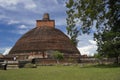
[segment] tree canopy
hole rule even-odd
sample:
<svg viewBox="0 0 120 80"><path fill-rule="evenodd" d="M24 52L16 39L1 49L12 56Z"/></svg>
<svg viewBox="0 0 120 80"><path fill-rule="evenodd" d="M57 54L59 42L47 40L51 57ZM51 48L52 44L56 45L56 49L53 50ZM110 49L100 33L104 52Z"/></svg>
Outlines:
<svg viewBox="0 0 120 80"><path fill-rule="evenodd" d="M115 57L118 64L118 58L120 55L120 0L69 0L66 2L67 12L66 10L67 16L68 14L67 21L70 23L67 23L69 30L68 30L69 32L72 26L72 28L75 27L77 25L78 25L80 30L79 31L83 33L90 33L90 30L94 27L96 30L96 32L94 32L94 39L96 40L98 48L97 51L102 55L109 57ZM70 25L73 24L75 25Z"/></svg>

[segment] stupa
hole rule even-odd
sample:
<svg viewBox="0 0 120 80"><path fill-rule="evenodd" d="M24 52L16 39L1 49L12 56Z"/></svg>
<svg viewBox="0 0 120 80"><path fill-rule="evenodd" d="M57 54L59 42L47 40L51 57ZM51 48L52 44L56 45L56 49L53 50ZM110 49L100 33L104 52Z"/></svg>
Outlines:
<svg viewBox="0 0 120 80"><path fill-rule="evenodd" d="M58 51L62 53L63 53L64 58L68 59L69 58L76 59L78 60L80 56L80 52L78 50L75 46L75 45L72 44L68 36L66 36L63 32L58 29L55 28L55 22L54 20L50 20L49 15L48 13L45 13L42 20L36 20L36 27L26 33L18 40L9 53L9 55L11 55L15 56L19 59L25 60L24 59L42 58L50 58L50 54L51 55L53 51Z"/></svg>

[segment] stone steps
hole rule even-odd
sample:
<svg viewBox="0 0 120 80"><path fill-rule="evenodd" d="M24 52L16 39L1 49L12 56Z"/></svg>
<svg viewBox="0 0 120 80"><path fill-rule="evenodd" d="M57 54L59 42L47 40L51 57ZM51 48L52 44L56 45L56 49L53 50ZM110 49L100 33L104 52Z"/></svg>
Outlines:
<svg viewBox="0 0 120 80"><path fill-rule="evenodd" d="M9 65L8 63L7 68L8 69L19 69L19 66L17 65Z"/></svg>
<svg viewBox="0 0 120 80"><path fill-rule="evenodd" d="M8 60L6 69L19 69L19 65L18 61L9 61Z"/></svg>

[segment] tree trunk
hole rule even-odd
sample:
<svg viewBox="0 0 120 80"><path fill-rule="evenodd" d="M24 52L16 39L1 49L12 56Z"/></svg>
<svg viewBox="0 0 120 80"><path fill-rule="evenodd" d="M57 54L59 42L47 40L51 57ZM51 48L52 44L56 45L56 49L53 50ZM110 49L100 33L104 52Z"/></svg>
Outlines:
<svg viewBox="0 0 120 80"><path fill-rule="evenodd" d="M57 58L57 64L59 64L59 60Z"/></svg>

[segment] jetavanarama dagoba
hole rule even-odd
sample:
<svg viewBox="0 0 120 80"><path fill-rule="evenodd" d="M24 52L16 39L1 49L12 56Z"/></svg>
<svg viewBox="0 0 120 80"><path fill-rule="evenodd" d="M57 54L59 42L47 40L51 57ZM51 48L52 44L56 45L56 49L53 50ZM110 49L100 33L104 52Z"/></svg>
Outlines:
<svg viewBox="0 0 120 80"><path fill-rule="evenodd" d="M51 55L53 51L58 51L62 53L63 53L64 58L68 59L70 58L74 59L79 60L80 54L80 53L77 48L73 45L68 37L69 36L66 36L63 32L58 29L55 28L55 22L54 20L50 20L49 15L48 13L45 13L42 20L36 20L36 27L24 34L16 43L9 53L9 55L11 55L15 56L19 59L23 60L25 59L42 58L51 58L50 55Z"/></svg>

